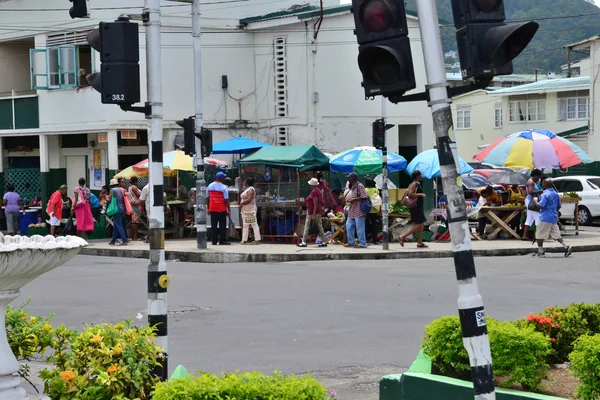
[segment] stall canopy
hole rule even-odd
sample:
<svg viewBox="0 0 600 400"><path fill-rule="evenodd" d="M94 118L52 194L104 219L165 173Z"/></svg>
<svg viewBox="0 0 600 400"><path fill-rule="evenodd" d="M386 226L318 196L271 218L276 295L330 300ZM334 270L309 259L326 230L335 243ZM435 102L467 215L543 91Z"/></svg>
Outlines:
<svg viewBox="0 0 600 400"><path fill-rule="evenodd" d="M243 158L236 163L239 165L266 165L280 167L287 167L296 168L300 171L308 171L328 168L329 164L329 158L314 145L297 145L295 146L276 146L264 147L254 153Z"/></svg>
<svg viewBox="0 0 600 400"><path fill-rule="evenodd" d="M265 147L270 147L270 145L265 143L242 137L237 137L226 140L222 142L216 143L213 145L212 154L246 154Z"/></svg>

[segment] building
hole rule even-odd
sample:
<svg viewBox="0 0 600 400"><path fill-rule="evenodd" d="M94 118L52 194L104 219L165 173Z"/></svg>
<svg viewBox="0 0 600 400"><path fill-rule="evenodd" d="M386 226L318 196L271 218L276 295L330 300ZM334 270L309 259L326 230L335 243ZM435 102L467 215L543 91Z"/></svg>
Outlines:
<svg viewBox="0 0 600 400"><path fill-rule="evenodd" d="M325 151L334 152L371 143L371 122L381 115L381 101L365 101L356 59L358 52L350 6L331 0L325 0L323 10L315 0L301 6L290 0L269 1L250 0L232 5L216 2L202 7L202 20L204 125L214 131L214 142L241 135L278 145L313 143ZM28 197L49 193L63 183L73 187L81 176L87 177L91 187L97 189L118 171L147 157L147 123L141 114L127 113L112 105L101 105L99 94L85 85L85 74L98 71L100 59L86 42L85 35L101 21L110 21L124 13L140 15L139 0L88 0L91 19L71 20L68 15L69 3L62 0L8 0L0 2L0 69L4 72L0 77L0 181L10 179ZM162 11L164 126L165 151L173 149L182 129L174 121L194 114L192 37L189 5L164 1ZM388 147L408 157L433 146L434 140L430 111L424 102L387 106L389 122L398 126L388 133ZM425 90L425 72L416 14L408 11L408 20L418 91ZM144 27L140 25L142 96L145 100L145 76Z"/></svg>
<svg viewBox="0 0 600 400"><path fill-rule="evenodd" d="M590 77L578 77L576 78L550 79L524 85L507 88L491 88L476 91L454 98L452 108L454 120L455 137L460 156L466 160L471 160L481 149L508 134L529 129L548 129L562 136L567 137L585 151L591 150L588 144L590 115Z"/></svg>

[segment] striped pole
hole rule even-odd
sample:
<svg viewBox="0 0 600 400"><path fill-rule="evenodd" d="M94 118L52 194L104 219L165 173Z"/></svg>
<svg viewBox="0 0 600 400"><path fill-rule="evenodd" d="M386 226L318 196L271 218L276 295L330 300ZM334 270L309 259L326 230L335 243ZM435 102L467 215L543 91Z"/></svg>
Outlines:
<svg viewBox="0 0 600 400"><path fill-rule="evenodd" d="M464 345L469 355L474 391L474 400L495 400L494 376L484 307L478 286L464 195L453 148L454 144L448 134L453 126L451 107L451 101L448 97L446 76L436 6L433 0L417 0L421 40L424 55L430 101L428 105L432 108L433 125L436 136L443 188L447 201L447 215L459 292L458 307Z"/></svg>
<svg viewBox="0 0 600 400"><path fill-rule="evenodd" d="M160 0L146 0L146 5L143 13L146 37L148 97L151 108L149 118L149 170L151 190L150 194L151 204L149 220L149 227L150 257L147 274L148 282L148 324L157 328L156 344L162 348L163 354L160 367L156 368L155 374L163 380L167 380L168 372L168 358L167 289L169 282L165 258L164 243L165 234L164 229L164 213L163 209L164 201L163 174L163 116L162 89L161 40Z"/></svg>

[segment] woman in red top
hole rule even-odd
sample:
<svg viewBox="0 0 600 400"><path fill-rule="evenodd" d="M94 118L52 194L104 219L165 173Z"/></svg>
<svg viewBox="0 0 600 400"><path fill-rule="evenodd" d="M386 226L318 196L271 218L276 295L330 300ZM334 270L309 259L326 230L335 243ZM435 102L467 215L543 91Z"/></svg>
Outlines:
<svg viewBox="0 0 600 400"><path fill-rule="evenodd" d="M63 202L63 196L66 196L67 190L67 185L62 185L57 191L52 194L49 200L46 211L50 218L49 222L51 226L50 234L54 236L56 232L56 228L61 226Z"/></svg>
<svg viewBox="0 0 600 400"><path fill-rule="evenodd" d="M318 188L319 182L316 178L312 178L308 183L311 187L311 194L306 199L307 213L302 242L296 245L299 247L307 247L307 243L311 224L313 222L318 226L319 235L323 242L317 246L320 247L327 247L326 239L322 223L323 203L323 198L320 189Z"/></svg>

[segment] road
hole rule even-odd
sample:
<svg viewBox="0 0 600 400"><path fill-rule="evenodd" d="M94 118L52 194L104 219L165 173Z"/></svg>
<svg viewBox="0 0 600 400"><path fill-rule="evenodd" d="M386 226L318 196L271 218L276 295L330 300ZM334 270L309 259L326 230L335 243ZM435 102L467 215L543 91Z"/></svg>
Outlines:
<svg viewBox="0 0 600 400"><path fill-rule="evenodd" d="M199 369L210 372L260 370L268 372L278 369L288 373L311 372L344 399L357 400L377 399L378 379L384 374L402 372L409 366L418 352L424 326L437 317L456 314L457 289L452 259L429 259L425 260L289 263L281 264L203 264L169 263L169 274L172 281L169 290L170 308L174 311L169 320L170 368L183 363L190 371ZM78 256L67 264L41 277L22 290L22 300L32 298L30 310L37 315L56 314L54 322L81 329L85 323L115 322L132 317L146 309L146 264L144 260ZM527 257L481 258L476 260L480 286L488 314L500 319L516 319L551 305L575 302L598 302L597 289L600 285L597 265L600 253L577 253L567 260L558 253L542 260Z"/></svg>

